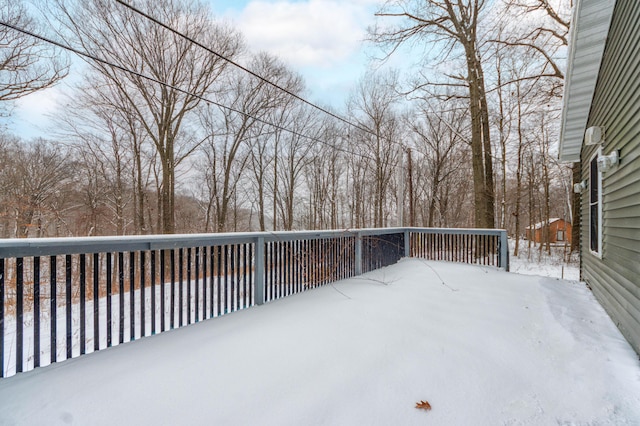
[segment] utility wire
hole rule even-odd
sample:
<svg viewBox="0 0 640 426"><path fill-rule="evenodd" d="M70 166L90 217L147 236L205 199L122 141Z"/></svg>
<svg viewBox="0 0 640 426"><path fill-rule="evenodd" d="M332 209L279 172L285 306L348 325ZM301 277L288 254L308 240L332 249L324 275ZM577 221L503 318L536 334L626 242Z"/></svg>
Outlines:
<svg viewBox="0 0 640 426"><path fill-rule="evenodd" d="M149 20L205 50L217 57L231 64L255 77L260 80L286 93L304 103L348 125L371 135L377 136L375 132L352 122L313 103L271 81L251 70L217 52L185 34L180 32L161 21L128 3L123 0L115 0L117 2Z"/></svg>
<svg viewBox="0 0 640 426"><path fill-rule="evenodd" d="M202 96L161 81L157 79L100 58L67 45L5 22L0 21L0 25L63 49L74 53L79 56L83 57L113 68L136 76L201 100L205 102L250 118L279 130L287 132L295 136L303 138L320 143L329 147L348 154L371 160L375 160L366 155L348 150L331 144L321 139L303 134L296 131L254 116L250 114L222 104Z"/></svg>

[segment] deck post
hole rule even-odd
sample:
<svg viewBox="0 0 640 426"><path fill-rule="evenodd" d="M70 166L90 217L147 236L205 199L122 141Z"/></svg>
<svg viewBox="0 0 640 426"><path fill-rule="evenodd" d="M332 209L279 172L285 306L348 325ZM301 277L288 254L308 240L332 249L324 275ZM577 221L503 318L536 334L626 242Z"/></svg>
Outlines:
<svg viewBox="0 0 640 426"><path fill-rule="evenodd" d="M411 257L410 233L410 228L405 228L404 231L404 257L408 257L407 258Z"/></svg>
<svg viewBox="0 0 640 426"><path fill-rule="evenodd" d="M499 261L499 267L503 267L507 273L509 271L509 263L508 254L509 248L508 246L507 231L503 229L500 233L500 243L499 250L500 248Z"/></svg>
<svg viewBox="0 0 640 426"><path fill-rule="evenodd" d="M363 274L362 261L362 236L360 232L356 232L355 249L355 275L357 276Z"/></svg>
<svg viewBox="0 0 640 426"><path fill-rule="evenodd" d="M264 295L264 269L265 265L264 258L265 250L264 252L265 241L264 237L261 236L257 238L255 249L255 260L254 258L255 266L255 281L254 279L255 285L255 305L263 305L265 300Z"/></svg>

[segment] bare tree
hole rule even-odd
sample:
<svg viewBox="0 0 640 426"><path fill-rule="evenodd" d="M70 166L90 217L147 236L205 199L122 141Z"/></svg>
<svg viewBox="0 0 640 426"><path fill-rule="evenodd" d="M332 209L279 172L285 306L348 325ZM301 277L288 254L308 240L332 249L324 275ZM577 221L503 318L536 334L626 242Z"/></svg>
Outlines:
<svg viewBox="0 0 640 426"><path fill-rule="evenodd" d="M426 204L425 225L429 227L438 226L448 226L449 210L449 197L454 191L453 186L458 183L454 178L458 173L467 168L461 166L461 151L469 149L468 130L462 117L465 110L442 102L435 103L425 102L416 114L406 118L407 124L410 129L416 153L420 159L417 168L417 185L420 196Z"/></svg>
<svg viewBox="0 0 640 426"><path fill-rule="evenodd" d="M395 90L396 80L396 75L392 73L385 75L366 74L358 83L349 101L349 111L361 128L371 130L366 133L357 128L350 137L361 146L367 170L367 183L372 186L371 195L373 210L373 219L371 225L378 227L385 226L387 199L390 195L389 190L398 159L400 136L399 118L394 109L398 97Z"/></svg>
<svg viewBox="0 0 640 426"><path fill-rule="evenodd" d="M546 190L547 194L540 195L543 206L546 199L552 197L552 184L549 163L552 159L547 145L541 144L555 128L557 122L550 116L537 114L542 110L557 108L563 82L563 49L567 46L571 0L504 0L498 7L498 21L491 40L495 49L495 92L500 111L496 120L501 142L503 219L513 217L515 236L520 237L524 217L528 218L529 226L540 220L548 219L549 209L539 205L536 187L527 191L531 211L522 209L525 187L535 184ZM506 161L509 154L515 163L510 168L515 174L511 192L507 190L508 175ZM520 243L516 237L514 255L519 255ZM511 215L507 215L506 208L508 204L512 206ZM510 126L515 132L508 133ZM544 128L539 124L544 121Z"/></svg>
<svg viewBox="0 0 640 426"><path fill-rule="evenodd" d="M139 169L141 165L140 142L146 133L132 127L135 120L119 101L119 92L110 84L100 84L100 76L87 76L84 81L76 86L77 93L68 97L64 106L56 116L58 127L57 133L59 137L70 141L78 161L78 169L83 179L80 183L84 194L82 198L89 211L85 216L87 220L86 233L91 234L113 233L120 235L143 232L144 221L140 223L141 213L138 208L137 197L142 178ZM104 209L110 213L106 218L99 218L95 213ZM134 230L130 229L133 222Z"/></svg>
<svg viewBox="0 0 640 426"><path fill-rule="evenodd" d="M63 207L59 202L70 193L72 168L67 155L60 146L39 138L25 146L17 139L9 148L9 153L13 166L2 174L3 181L1 185L5 188L6 208L10 216L10 223L14 226L9 232L10 237L40 237L58 233L55 229L51 231L52 226L57 228Z"/></svg>
<svg viewBox="0 0 640 426"><path fill-rule="evenodd" d="M322 133L319 137L324 140L324 144L317 143L312 145L309 155L310 159L305 171L306 182L310 199L308 224L310 229L335 229L346 226L342 221L340 211L343 206L345 197L351 199L351 193L346 193L342 188L350 186L348 180L342 175L346 172L345 161L344 139L341 135L341 129L333 120L328 120L322 126Z"/></svg>
<svg viewBox="0 0 640 426"><path fill-rule="evenodd" d="M223 96L224 104L232 108L208 108L201 113L201 120L206 134L204 150L207 160L201 166L205 171L206 184L208 189L209 210L215 218L215 228L219 233L228 229L228 216L233 201L237 199L238 184L244 176L245 168L250 158L250 149L260 145L260 139L265 138L265 132L274 133L266 124L272 117L271 113L282 103L282 92L260 80L241 72L228 73L223 84L226 88ZM265 54L260 54L253 58L250 67L257 73L287 80L291 75L280 62Z"/></svg>
<svg viewBox="0 0 640 426"><path fill-rule="evenodd" d="M0 102L11 101L54 85L67 75L68 65L59 51L28 35L19 32L4 25L0 25ZM0 7L0 22L8 24L14 27L32 32L37 32L38 28L35 20L31 17L26 8L20 0L4 1Z"/></svg>
<svg viewBox="0 0 640 426"><path fill-rule="evenodd" d="M126 8L104 0L93 0L75 3L75 7L69 6L65 0L56 0L60 12L59 19L79 44L78 48L90 52L99 52L103 59L137 73L128 73L102 63L90 62L91 66L101 75L106 83L114 85L127 103L127 110L131 111L154 145L159 157L159 186L160 228L163 233L173 233L175 229L175 216L176 169L188 156L194 152L202 141L190 138L184 127L194 111L211 91L213 84L227 67L227 62ZM188 0L145 0L142 7L153 12L156 17L187 36L196 39L227 58L232 58L242 49L242 42L238 33L230 28L213 22L206 8ZM143 75L159 82L152 82Z"/></svg>
<svg viewBox="0 0 640 426"><path fill-rule="evenodd" d="M318 138L321 134L322 130L319 125L320 121L317 113L304 106L297 107L291 128L296 132L283 139L279 157L282 159L279 169L280 185L275 187L283 229L292 230L294 226L295 216L295 208L298 188L301 184L301 177L304 170L310 161L310 152L312 145L309 137Z"/></svg>
<svg viewBox="0 0 640 426"><path fill-rule="evenodd" d="M13 200L12 185L15 184L13 175L14 165L16 161L15 156L15 148L19 143L18 139L11 135L2 132L0 135L0 217L2 229L2 234L0 234L2 238L9 238L13 235L12 228L12 224L14 215L12 207Z"/></svg>
<svg viewBox="0 0 640 426"><path fill-rule="evenodd" d="M513 55L526 55L531 65L528 74L519 76L519 80L547 80L546 95L554 97L561 97L564 77L564 69L562 49L568 45L568 36L570 24L570 11L573 5L573 0L504 0L504 7L502 11L500 30L495 38L490 41L511 48Z"/></svg>
<svg viewBox="0 0 640 426"><path fill-rule="evenodd" d="M251 140L251 157L253 176L253 183L256 188L260 229L266 231L266 208L268 194L271 194L272 218L272 229L278 229L278 192L280 175L279 171L280 165L279 158L282 145L287 138L291 136L291 132L284 130L296 127L296 118L300 107L295 98L284 92L270 87L265 87L262 95L272 97L272 106L266 112L265 117L269 123L274 124L266 127L260 137ZM301 76L293 72L276 58L262 53L260 59L262 63L259 69L270 80L294 94L301 95L304 90L304 82Z"/></svg>
<svg viewBox="0 0 640 426"><path fill-rule="evenodd" d="M398 0L386 2L376 16L395 19L400 21L399 25L387 27L377 26L370 31L373 41L387 48L389 56L403 44L421 39L440 44L445 58L456 52L461 52L467 71L462 75L452 74L448 75L450 80L446 85L466 88L468 92L469 110L471 122L471 138L475 209L475 223L478 228L493 228L495 224L494 199L494 182L490 126L484 75L478 31L480 15L485 6L485 0ZM432 82L424 82L420 87L428 87Z"/></svg>

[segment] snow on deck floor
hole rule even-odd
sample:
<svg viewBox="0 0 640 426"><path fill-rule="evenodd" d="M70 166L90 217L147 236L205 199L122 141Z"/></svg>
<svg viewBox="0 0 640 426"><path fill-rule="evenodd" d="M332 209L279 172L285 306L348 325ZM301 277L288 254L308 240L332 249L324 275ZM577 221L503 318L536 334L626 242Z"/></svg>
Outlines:
<svg viewBox="0 0 640 426"><path fill-rule="evenodd" d="M0 425L72 424L77 425L441 425L550 425L557 424L604 425L640 425L640 361L584 284L547 278L511 274L484 267L406 259L393 266L266 305L0 380ZM425 411L414 408L419 400L428 400L433 410Z"/></svg>

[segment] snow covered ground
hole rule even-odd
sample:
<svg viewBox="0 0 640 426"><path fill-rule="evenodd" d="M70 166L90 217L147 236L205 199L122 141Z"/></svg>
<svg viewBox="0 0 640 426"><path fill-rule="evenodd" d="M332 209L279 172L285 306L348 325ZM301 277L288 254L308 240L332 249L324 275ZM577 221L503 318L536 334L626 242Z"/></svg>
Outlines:
<svg viewBox="0 0 640 426"><path fill-rule="evenodd" d="M577 281L580 279L578 253L575 252L568 256L568 248L563 245L552 246L550 255L544 250L540 251L538 246L533 245L529 248L529 241L521 239L519 256L513 256L515 240L509 239L510 260L510 271L521 274L545 276Z"/></svg>
<svg viewBox="0 0 640 426"><path fill-rule="evenodd" d="M17 425L63 424L122 425L258 425L567 425L640 425L640 361L584 284L550 278L512 274L485 267L405 259L397 265L251 309L0 380L0 424ZM430 412L414 408L420 400L430 402Z"/></svg>

